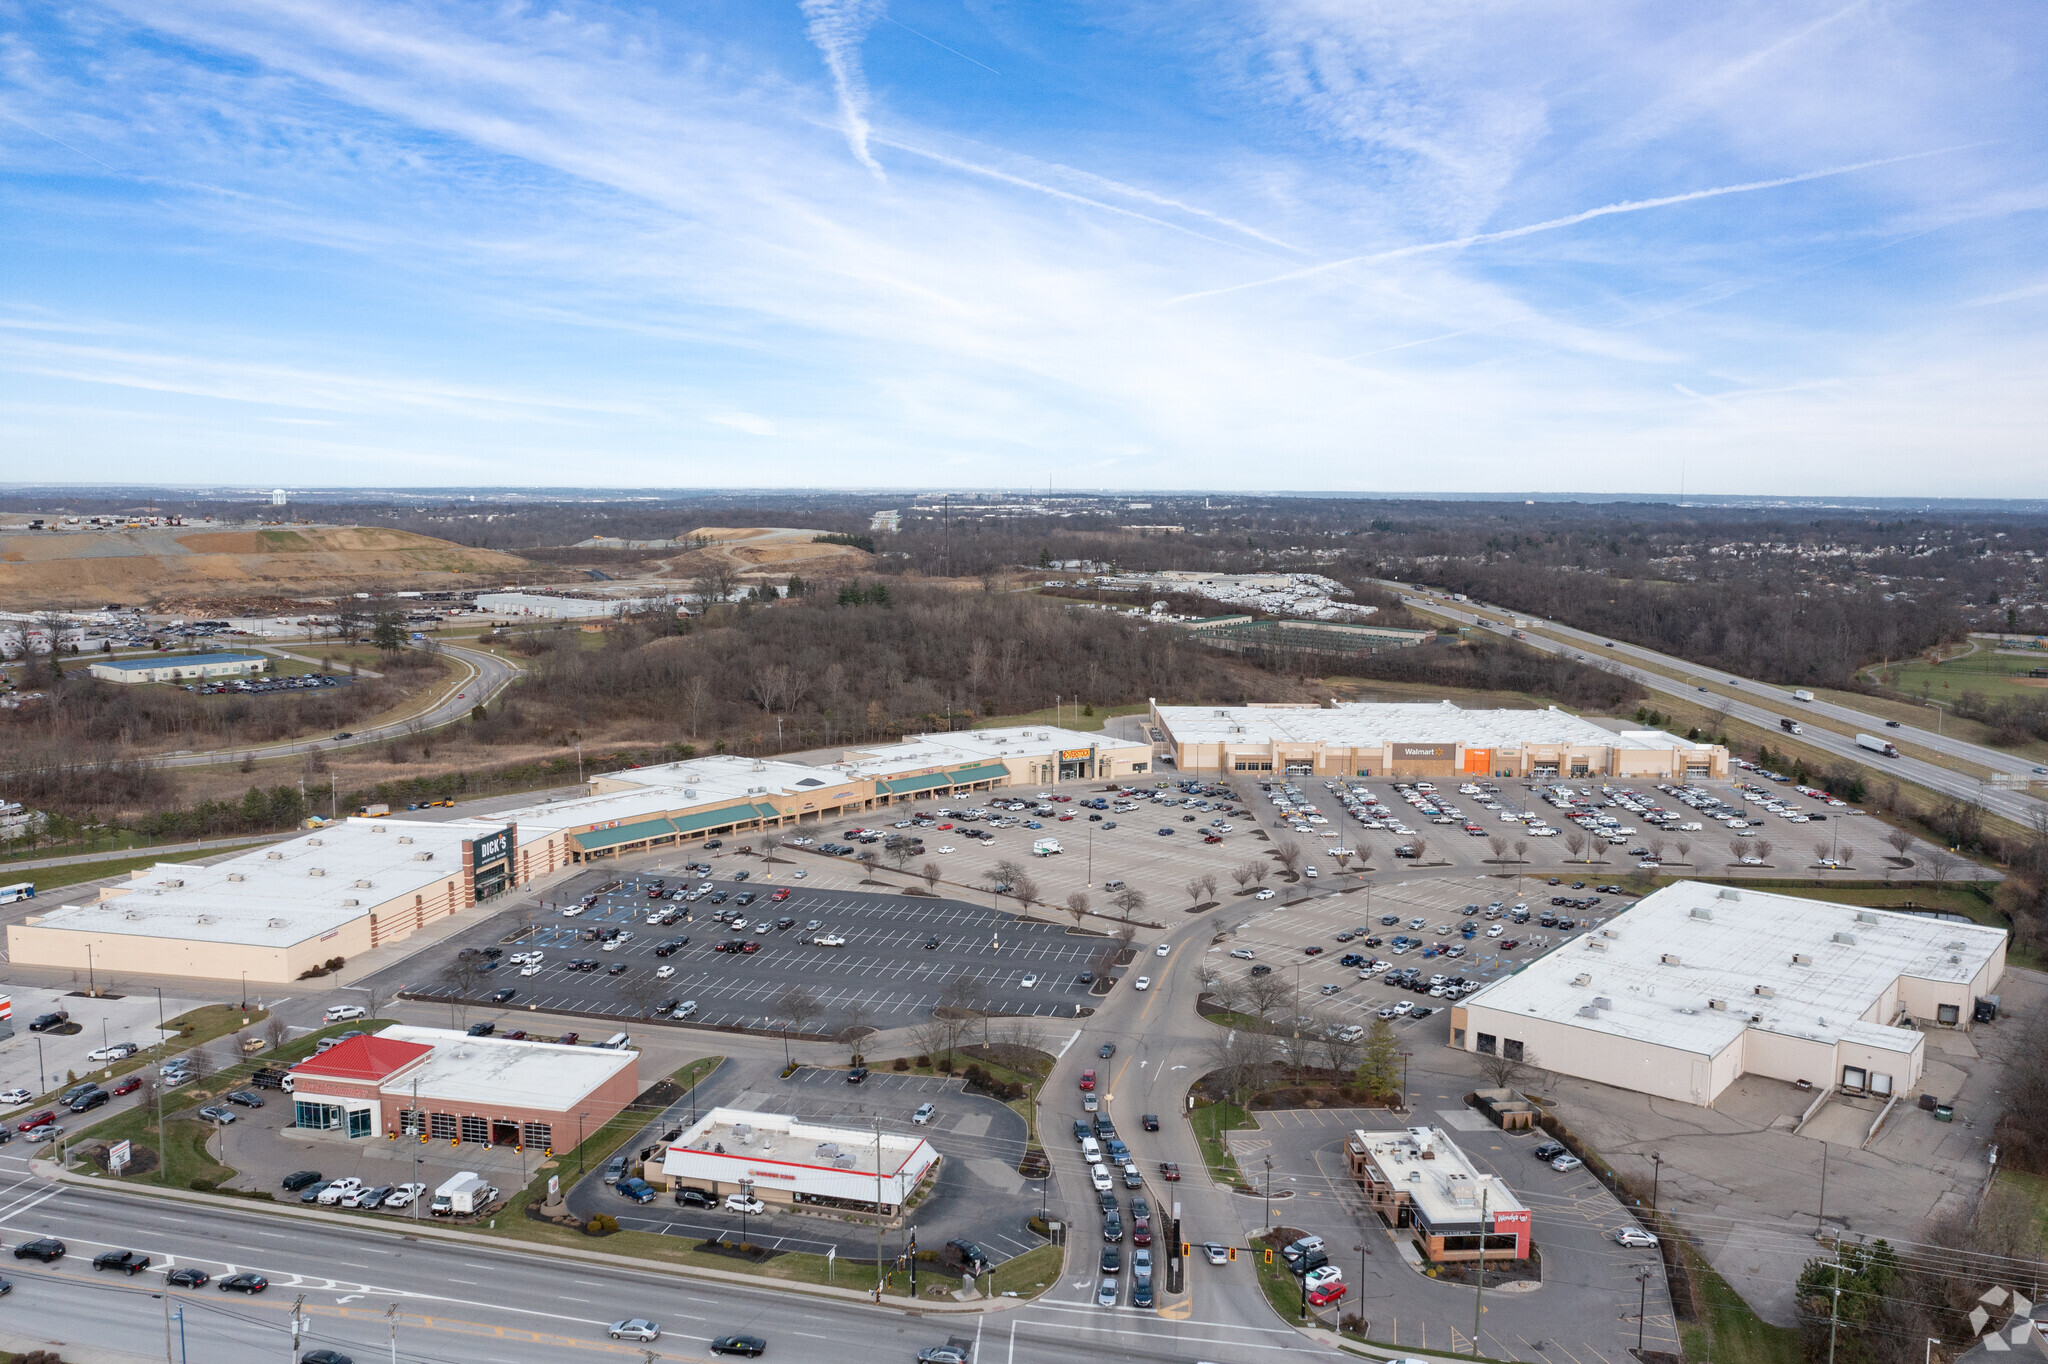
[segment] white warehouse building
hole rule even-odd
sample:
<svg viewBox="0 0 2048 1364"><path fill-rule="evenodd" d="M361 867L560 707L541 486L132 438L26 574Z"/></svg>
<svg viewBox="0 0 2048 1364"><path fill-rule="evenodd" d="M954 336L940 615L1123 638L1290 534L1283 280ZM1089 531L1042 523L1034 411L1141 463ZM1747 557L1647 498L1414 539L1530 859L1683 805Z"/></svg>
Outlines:
<svg viewBox="0 0 2048 1364"><path fill-rule="evenodd" d="M1683 881L1654 892L1616 917L1452 1007L1451 1046L1526 1060L1549 1071L1707 1107L1737 1078L1747 1074L1881 1098L1909 1096L1922 1081L1926 1028L1965 1028L1973 1020L1977 1003L1995 991L2005 969L2007 933L1984 925Z"/></svg>

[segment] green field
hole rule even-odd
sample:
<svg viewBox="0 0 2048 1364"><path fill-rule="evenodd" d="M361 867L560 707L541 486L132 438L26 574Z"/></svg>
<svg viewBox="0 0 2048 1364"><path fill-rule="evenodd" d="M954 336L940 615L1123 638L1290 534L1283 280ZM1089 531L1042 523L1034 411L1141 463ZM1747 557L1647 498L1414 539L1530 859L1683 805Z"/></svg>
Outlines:
<svg viewBox="0 0 2048 1364"><path fill-rule="evenodd" d="M20 880L34 883L40 896L71 885L149 868L159 862L181 862L209 858L262 846L260 843L223 841L203 848L173 853L145 853L136 856L114 857L53 867L34 867L8 871L0 866L0 879L10 883ZM44 856L64 855L61 850L45 850Z"/></svg>
<svg viewBox="0 0 2048 1364"><path fill-rule="evenodd" d="M1975 652L1936 664L1917 659L1874 670L1883 685L1910 698L1936 701L1953 700L1968 690L1989 697L2022 696L2048 698L2048 676L2029 680L2028 672L2038 670L2048 674L2048 653L2024 656L1998 652L1985 645Z"/></svg>

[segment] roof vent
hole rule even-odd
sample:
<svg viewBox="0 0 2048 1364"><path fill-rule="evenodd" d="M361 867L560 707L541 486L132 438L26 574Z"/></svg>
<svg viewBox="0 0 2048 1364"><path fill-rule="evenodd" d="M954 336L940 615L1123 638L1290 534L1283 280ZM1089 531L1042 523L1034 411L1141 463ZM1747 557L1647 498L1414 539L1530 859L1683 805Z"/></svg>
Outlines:
<svg viewBox="0 0 2048 1364"><path fill-rule="evenodd" d="M282 860L284 855L281 851L271 851L266 854L266 860Z"/></svg>
<svg viewBox="0 0 2048 1364"><path fill-rule="evenodd" d="M686 787L683 793L687 799L696 799L697 791L693 788Z"/></svg>
<svg viewBox="0 0 2048 1364"><path fill-rule="evenodd" d="M1681 965L1681 959L1677 954L1665 953L1660 956L1660 963L1669 966L1677 966Z"/></svg>
<svg viewBox="0 0 2048 1364"><path fill-rule="evenodd" d="M1591 1005L1586 1005L1578 1008L1576 1012L1578 1016L1588 1018L1594 1018L1598 1016L1598 1009Z"/></svg>
<svg viewBox="0 0 2048 1364"><path fill-rule="evenodd" d="M272 929L280 929L285 927L287 923L286 919L274 917L267 921L266 927Z"/></svg>
<svg viewBox="0 0 2048 1364"><path fill-rule="evenodd" d="M1855 916L1856 922L1864 924L1878 924L1878 917L1876 913L1867 911L1858 911Z"/></svg>
<svg viewBox="0 0 2048 1364"><path fill-rule="evenodd" d="M1959 940L1950 942L1946 946L1946 950L1953 952L1961 952L1966 950L1967 944Z"/></svg>
<svg viewBox="0 0 2048 1364"><path fill-rule="evenodd" d="M306 845L312 847L323 846L323 840L318 837L306 839Z"/></svg>
<svg viewBox="0 0 2048 1364"><path fill-rule="evenodd" d="M1590 986L1593 977L1588 973L1581 973L1576 975L1571 983L1576 987L1585 987Z"/></svg>
<svg viewBox="0 0 2048 1364"><path fill-rule="evenodd" d="M387 832L386 826L381 825L372 825L372 832L379 833Z"/></svg>
<svg viewBox="0 0 2048 1364"><path fill-rule="evenodd" d="M232 872L227 875L226 879L230 882L242 882L246 880L245 874L238 872Z"/></svg>
<svg viewBox="0 0 2048 1364"><path fill-rule="evenodd" d="M1681 1006L1677 1008L1677 1012L1685 1015L1692 1016L1698 1013L1697 1009L1687 1006Z"/></svg>
<svg viewBox="0 0 2048 1364"><path fill-rule="evenodd" d="M1594 1007L1598 1009L1606 1009L1611 1010L1613 1006L1611 998L1606 997L1595 997L1592 1002Z"/></svg>
<svg viewBox="0 0 2048 1364"><path fill-rule="evenodd" d="M1756 996L1767 998L1775 998L1775 989L1767 985L1759 984L1754 987L1753 992Z"/></svg>
<svg viewBox="0 0 2048 1364"><path fill-rule="evenodd" d="M1812 959L1810 955L1801 953L1794 953L1791 958L1792 964L1800 966L1812 966Z"/></svg>
<svg viewBox="0 0 2048 1364"><path fill-rule="evenodd" d="M1707 1002L1710 1010L1726 1011L1728 1007L1726 1000L1716 999L1711 999Z"/></svg>
<svg viewBox="0 0 2048 1364"><path fill-rule="evenodd" d="M124 915L124 919L130 921L138 921L143 917L139 911L129 910Z"/></svg>
<svg viewBox="0 0 2048 1364"><path fill-rule="evenodd" d="M411 835L401 836L396 841L401 844L410 844L414 841Z"/></svg>
<svg viewBox="0 0 2048 1364"><path fill-rule="evenodd" d="M1855 946L1858 940L1855 934L1848 932L1835 932L1830 939L1836 944Z"/></svg>
<svg viewBox="0 0 2048 1364"><path fill-rule="evenodd" d="M1585 944L1588 950L1605 953L1608 949L1608 944L1598 939L1589 938L1585 940Z"/></svg>
<svg viewBox="0 0 2048 1364"><path fill-rule="evenodd" d="M1614 939L1618 940L1620 936L1618 930L1612 927L1603 927L1599 932L1600 937L1608 939Z"/></svg>
<svg viewBox="0 0 2048 1364"><path fill-rule="evenodd" d="M1711 921L1713 917L1712 908L1704 906L1695 906L1690 911L1690 917L1694 919Z"/></svg>
<svg viewBox="0 0 2048 1364"><path fill-rule="evenodd" d="M1732 888L1722 888L1716 897L1723 900L1738 901L1742 898L1739 890Z"/></svg>
<svg viewBox="0 0 2048 1364"><path fill-rule="evenodd" d="M360 901L355 898L346 898L341 901L342 906L352 908L359 907Z"/></svg>
<svg viewBox="0 0 2048 1364"><path fill-rule="evenodd" d="M316 867L308 868L308 875L316 877L324 877L326 873L323 868Z"/></svg>
<svg viewBox="0 0 2048 1364"><path fill-rule="evenodd" d="M366 888L371 888L373 883L369 880L365 879L359 879L354 882L354 887L359 889Z"/></svg>
<svg viewBox="0 0 2048 1364"><path fill-rule="evenodd" d="M425 862L433 860L434 854L432 851L414 852L412 860L419 862Z"/></svg>

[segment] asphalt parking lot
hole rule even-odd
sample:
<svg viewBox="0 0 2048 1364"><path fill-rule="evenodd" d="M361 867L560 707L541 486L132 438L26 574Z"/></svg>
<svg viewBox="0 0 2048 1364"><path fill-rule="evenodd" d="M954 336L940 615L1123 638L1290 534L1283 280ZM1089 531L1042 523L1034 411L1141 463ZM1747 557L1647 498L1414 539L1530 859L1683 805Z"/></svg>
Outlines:
<svg viewBox="0 0 2048 1364"><path fill-rule="evenodd" d="M1457 1083L1417 1074L1415 1110L1408 1115L1361 1109L1260 1111L1257 1131L1231 1133L1232 1151L1250 1178L1262 1181L1267 1157L1274 1169L1273 1222L1323 1236L1351 1291L1347 1298L1371 1320L1373 1338L1395 1345L1470 1352L1473 1288L1426 1278L1405 1264L1382 1220L1366 1208L1347 1172L1344 1139L1353 1128L1382 1129L1421 1123L1442 1128L1478 1166L1499 1175L1533 1212L1533 1235L1542 1257L1543 1290L1535 1292L1487 1292L1479 1354L1496 1359L1561 1358L1588 1364L1627 1364L1637 1340L1638 1271L1653 1270L1643 1324L1645 1349L1678 1352L1677 1337L1656 1251L1629 1251L1610 1240L1613 1229L1636 1222L1586 1170L1557 1172L1529 1155L1544 1134L1506 1134L1454 1097ZM1266 1216L1264 1200L1242 1197L1237 1206L1250 1227Z"/></svg>
<svg viewBox="0 0 2048 1364"><path fill-rule="evenodd" d="M1552 888L1545 878L1523 877L1518 898L1514 876L1437 876L1286 904L1243 900L1243 912L1218 917L1224 940L1208 948L1203 964L1221 977L1245 978L1262 964L1297 989L1303 1012L1319 1012L1334 1021L1368 1023L1377 1010L1404 1001L1436 1011L1434 1019L1392 1019L1397 1030L1428 1025L1442 1027L1445 1001L1384 984L1384 971L1362 981L1356 968L1338 964L1351 953L1485 984L1509 972L1633 904L1632 896L1605 894L1589 918L1570 910L1578 927L1569 932L1541 928L1537 921L1555 895L1588 896L1595 893L1593 881L1576 891L1569 879ZM1526 926L1461 914L1465 904L1477 904L1482 910L1498 900L1506 907L1528 904L1532 917ZM1394 934L1421 937L1428 946L1396 956L1389 945ZM1425 955L1452 944L1463 945L1465 956ZM1369 929L1349 943L1336 942L1336 934ZM1460 934L1467 924L1477 924L1477 935L1468 942ZM1252 961L1230 957L1235 949L1255 952ZM1381 937L1380 948L1365 947L1363 936ZM1383 926L1379 920L1389 914L1400 916L1396 925ZM1501 936L1485 936L1495 921L1503 925ZM1304 950L1312 945L1324 949L1313 957ZM1409 926L1417 917L1425 921L1421 930ZM1451 926L1452 933L1437 934L1439 926Z"/></svg>
<svg viewBox="0 0 2048 1364"><path fill-rule="evenodd" d="M922 1136L942 1154L935 1186L911 1214L921 1248L936 1249L952 1238L969 1238L993 1253L996 1264L1044 1243L1025 1225L1041 1206L1040 1186L1015 1172L1029 1133L1023 1118L1001 1101L963 1093L961 1080L878 1071L861 1085L848 1085L843 1071L803 1067L786 1080L758 1067L728 1064L699 1088L698 1111L719 1106L793 1115L810 1122ZM741 1215L676 1206L668 1194L638 1206L618 1196L596 1170L577 1184L568 1195L572 1209L582 1215L606 1211L627 1228L694 1239L741 1235ZM771 1206L770 1213L745 1218L746 1239L780 1250L821 1254L834 1247L843 1256L872 1260L876 1240L870 1226ZM688 1119L688 1104L678 1103L622 1148L630 1154ZM932 1122L917 1127L908 1120L917 1106L928 1100L938 1105ZM885 1231L884 1253L896 1255L905 1236L899 1228Z"/></svg>
<svg viewBox="0 0 2048 1364"><path fill-rule="evenodd" d="M969 981L990 1013L1039 1017L1075 1017L1091 1000L1080 975L1098 967L1110 939L1063 924L1022 920L1007 912L952 899L802 885L778 903L763 889L754 903L739 910L749 925L738 931L711 918L755 884L716 878L714 888L730 897L722 906L703 898L691 905L648 898L652 871L624 876L623 883L578 917L513 908L389 971L380 983L413 994L460 998L473 1009L499 1009L509 1023L528 1010L619 1020L642 1020L667 999L698 1002L690 1024L771 1029L782 1025L777 1004L791 988L806 988L819 1004L810 1031L833 1032L855 1011L882 1029L924 1020L958 980ZM499 949L498 966L459 994L442 973L463 949ZM506 958L532 949L544 953L542 971L527 977ZM610 952L584 935L615 928L633 934ZM760 945L756 953L715 951L718 944L735 938ZM844 947L817 947L807 939L826 932L846 938ZM672 926L649 925L649 914L671 909L682 912ZM681 936L690 940L666 958L654 955L657 946ZM596 970L571 970L578 958L601 962ZM668 875L668 888L704 881ZM507 1002L492 1001L490 995L509 988L516 993Z"/></svg>

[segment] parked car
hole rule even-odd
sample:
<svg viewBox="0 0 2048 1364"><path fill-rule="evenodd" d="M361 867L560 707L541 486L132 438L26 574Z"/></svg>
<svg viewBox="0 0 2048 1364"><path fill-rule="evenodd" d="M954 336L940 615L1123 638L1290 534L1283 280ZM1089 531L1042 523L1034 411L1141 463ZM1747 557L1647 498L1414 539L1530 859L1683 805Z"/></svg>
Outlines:
<svg viewBox="0 0 2048 1364"><path fill-rule="evenodd" d="M321 1180L321 1172L310 1170L301 1170L287 1175L281 1182L281 1186L285 1191L298 1192Z"/></svg>
<svg viewBox="0 0 2048 1364"><path fill-rule="evenodd" d="M1660 1243L1655 1235L1639 1227L1627 1226L1618 1229L1612 1233L1612 1238L1617 1244L1627 1248L1638 1249L1656 1248Z"/></svg>
<svg viewBox="0 0 2048 1364"><path fill-rule="evenodd" d="M166 1277L166 1283L171 1286L196 1288L201 1287L210 1281L211 1276L205 1271L193 1266L180 1266L171 1270Z"/></svg>

